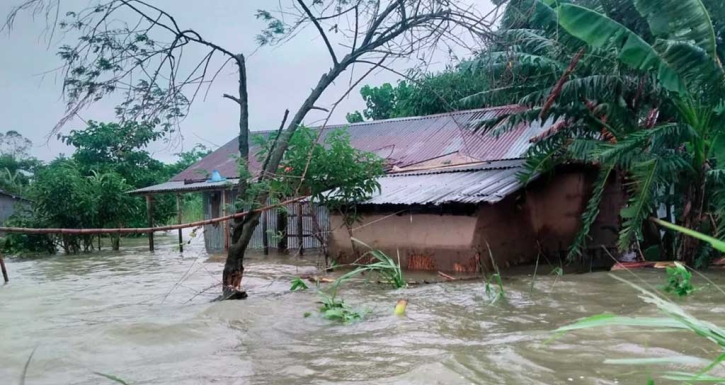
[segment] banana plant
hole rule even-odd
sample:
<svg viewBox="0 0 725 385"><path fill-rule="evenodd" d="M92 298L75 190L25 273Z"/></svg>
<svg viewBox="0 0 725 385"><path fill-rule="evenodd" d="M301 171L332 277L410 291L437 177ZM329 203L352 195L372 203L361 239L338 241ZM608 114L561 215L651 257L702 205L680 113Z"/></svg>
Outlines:
<svg viewBox="0 0 725 385"><path fill-rule="evenodd" d="M720 237L725 234L725 209L725 75L721 63L722 42L725 31L725 7L713 0L594 0L571 2L560 0L517 0L510 3L506 12L517 6L519 15L532 15L515 25L507 25L498 33L503 42L497 47L511 54L487 54L472 62L473 69L492 71L498 69L514 80L508 84L472 95L465 99L471 107L483 104L519 103L530 108L479 124L483 130L505 131L525 122L550 119L558 122L537 139L528 154L527 169L520 177L525 181L533 174L549 171L558 164L572 162L598 165L600 173L582 217L582 228L570 250L570 258L579 257L598 212L605 185L616 176L625 176L629 199L621 211L622 225L619 236L619 247L627 250L634 241L643 240L646 219L665 206L669 218L679 218L680 225ZM704 249L698 241L679 236L663 249L690 262ZM719 25L715 27L709 10L716 12Z"/></svg>

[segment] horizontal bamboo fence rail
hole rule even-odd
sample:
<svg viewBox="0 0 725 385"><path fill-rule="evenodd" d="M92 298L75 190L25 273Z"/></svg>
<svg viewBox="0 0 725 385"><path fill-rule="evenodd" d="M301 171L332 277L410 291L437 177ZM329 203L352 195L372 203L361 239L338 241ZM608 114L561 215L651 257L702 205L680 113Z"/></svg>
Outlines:
<svg viewBox="0 0 725 385"><path fill-rule="evenodd" d="M28 228L6 227L0 227L0 232L9 233L42 234L92 235L93 234L140 234L169 231L203 226L222 222L243 217L251 213L262 212L266 211L305 199L307 197L299 197L276 204L267 206L257 209L212 219L174 225L156 227L140 228L100 228L78 229L56 228Z"/></svg>

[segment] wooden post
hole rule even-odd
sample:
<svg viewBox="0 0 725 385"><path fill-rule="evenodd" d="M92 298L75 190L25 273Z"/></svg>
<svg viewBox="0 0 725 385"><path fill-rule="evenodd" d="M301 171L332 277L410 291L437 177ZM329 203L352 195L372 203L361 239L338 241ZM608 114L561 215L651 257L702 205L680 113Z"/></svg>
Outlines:
<svg viewBox="0 0 725 385"><path fill-rule="evenodd" d="M178 224L182 224L182 205L181 194L176 193L177 212ZM178 229L178 239L180 251L181 252L183 253L183 243L184 245L183 238L182 229Z"/></svg>
<svg viewBox="0 0 725 385"><path fill-rule="evenodd" d="M224 236L224 250L227 251L229 250L230 242L230 232L228 227L229 223L226 222L222 224L222 229ZM227 190L222 190L221 193L221 209L220 207L221 212L220 216L225 216L227 208Z"/></svg>
<svg viewBox="0 0 725 385"><path fill-rule="evenodd" d="M0 269L2 272L3 278L5 283L7 283L9 282L8 275L4 262L3 256L1 252L0 255Z"/></svg>
<svg viewBox="0 0 725 385"><path fill-rule="evenodd" d="M297 219L299 243L299 254L304 256L304 243L303 220L303 202L299 202L297 212Z"/></svg>
<svg viewBox="0 0 725 385"><path fill-rule="evenodd" d="M268 233L267 235L268 229L268 212L264 212L261 214L262 218L262 231L263 251L264 255L268 255L269 254Z"/></svg>
<svg viewBox="0 0 725 385"><path fill-rule="evenodd" d="M146 195L147 206L147 210L149 227L154 227L154 221L153 217L154 209L154 195ZM148 235L149 247L149 251L154 252L154 236L153 232L149 232Z"/></svg>
<svg viewBox="0 0 725 385"><path fill-rule="evenodd" d="M288 247L287 223L288 223L287 218L288 219L286 207L282 207L284 208L277 210L277 215L276 230L277 234L283 235L278 239L278 243L277 247L279 252L286 252Z"/></svg>

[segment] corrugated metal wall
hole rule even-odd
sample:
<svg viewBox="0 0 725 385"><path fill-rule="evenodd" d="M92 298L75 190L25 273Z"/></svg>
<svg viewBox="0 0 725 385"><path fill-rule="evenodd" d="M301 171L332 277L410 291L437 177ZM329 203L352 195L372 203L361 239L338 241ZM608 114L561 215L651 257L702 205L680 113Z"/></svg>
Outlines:
<svg viewBox="0 0 725 385"><path fill-rule="evenodd" d="M308 202L290 204L283 208L282 207L264 212L249 244L250 249L262 250L264 246L264 237L266 236L270 250L276 250L280 236L287 236L288 250L295 250L299 248L298 214L300 205L302 206L303 230L303 249L319 249L323 246L314 234L318 234L326 243L330 226L327 210L322 206L313 205L313 213ZM226 215L233 210L233 203L236 196L236 192L227 192L226 200L222 198L220 192L203 192L203 198L204 220ZM219 253L224 251L225 247L224 231L230 228L224 224L208 225L204 228L206 250L211 253ZM278 214L282 211L287 211L287 226L284 234L277 234L277 224ZM263 224L266 219L267 225L267 231L265 234ZM319 225L315 226L314 217L316 216Z"/></svg>
<svg viewBox="0 0 725 385"><path fill-rule="evenodd" d="M0 224L2 224L11 216L12 216L15 211L15 206L21 204L22 201L17 200L11 197L4 195L0 195Z"/></svg>

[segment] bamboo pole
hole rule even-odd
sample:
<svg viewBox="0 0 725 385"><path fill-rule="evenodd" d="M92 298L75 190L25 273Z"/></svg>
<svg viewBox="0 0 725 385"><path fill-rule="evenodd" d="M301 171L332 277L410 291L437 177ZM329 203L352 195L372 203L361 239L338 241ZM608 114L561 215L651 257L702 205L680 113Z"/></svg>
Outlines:
<svg viewBox="0 0 725 385"><path fill-rule="evenodd" d="M268 233L267 235L268 227L268 220L269 212L266 212L261 214L262 220L262 234L263 248L263 252L264 256L269 254Z"/></svg>
<svg viewBox="0 0 725 385"><path fill-rule="evenodd" d="M276 229L276 234L281 234L281 237L278 238L277 247L279 252L287 252L288 240L288 219L286 207L285 209L277 211Z"/></svg>
<svg viewBox="0 0 725 385"><path fill-rule="evenodd" d="M9 233L44 234L62 234L73 235L96 234L140 234L170 231L187 228L193 228L228 221L236 218L240 218L254 212L263 212L281 206L296 202L306 197L299 197L287 201L253 210L234 214L222 217L176 225L144 228L100 228L78 229L56 228L48 228L44 229L32 228L0 227L0 232Z"/></svg>
<svg viewBox="0 0 725 385"><path fill-rule="evenodd" d="M298 229L299 245L298 243L299 249L299 254L304 256L304 243L303 220L303 204L301 201L297 206L297 221Z"/></svg>
<svg viewBox="0 0 725 385"><path fill-rule="evenodd" d="M226 222L222 225L224 248L225 252L229 250L230 242L230 232ZM224 216L227 211L227 191L222 189L221 194L221 201L220 216Z"/></svg>
<svg viewBox="0 0 725 385"><path fill-rule="evenodd" d="M182 210L181 195L177 193L176 196L177 210L177 214L178 224L182 224ZM182 229L178 229L178 239L180 250L183 254L183 238Z"/></svg>
<svg viewBox="0 0 725 385"><path fill-rule="evenodd" d="M0 253L0 269L2 272L3 278L5 283L8 283L9 281L8 274L4 263L4 259L2 253Z"/></svg>
<svg viewBox="0 0 725 385"><path fill-rule="evenodd" d="M147 206L147 210L149 227L154 228L154 221L153 217L154 211L154 195L146 195ZM153 232L148 232L149 251L154 252L154 236Z"/></svg>

